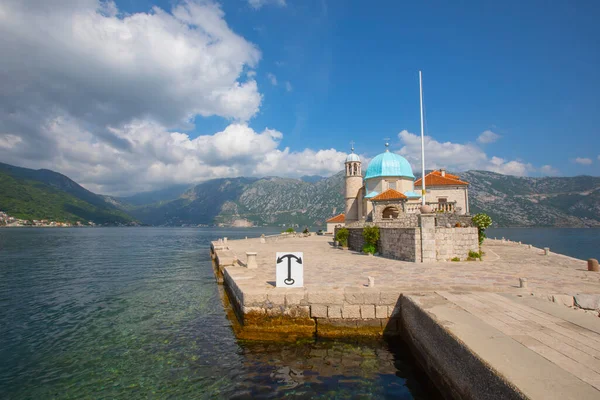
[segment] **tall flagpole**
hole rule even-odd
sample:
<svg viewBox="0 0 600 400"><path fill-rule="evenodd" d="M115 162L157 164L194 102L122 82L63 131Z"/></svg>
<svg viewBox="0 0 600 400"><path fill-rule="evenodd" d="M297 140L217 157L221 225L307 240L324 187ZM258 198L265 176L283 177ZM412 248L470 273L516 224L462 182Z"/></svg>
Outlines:
<svg viewBox="0 0 600 400"><path fill-rule="evenodd" d="M422 73L423 72L419 71L420 95L420 109L421 131L421 149L422 171L422 203L423 207L426 204L425 199L426 188L425 181L425 163L424 140L424 128L423 105L423 101L422 78Z"/></svg>

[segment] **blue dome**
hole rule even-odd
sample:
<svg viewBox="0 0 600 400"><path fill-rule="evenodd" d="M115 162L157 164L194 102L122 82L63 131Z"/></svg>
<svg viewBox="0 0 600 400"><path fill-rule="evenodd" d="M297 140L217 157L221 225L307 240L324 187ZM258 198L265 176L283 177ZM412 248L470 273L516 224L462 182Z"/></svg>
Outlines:
<svg viewBox="0 0 600 400"><path fill-rule="evenodd" d="M345 162L360 162L360 160L359 156L353 153L352 153L348 155Z"/></svg>
<svg viewBox="0 0 600 400"><path fill-rule="evenodd" d="M380 177L404 177L414 179L415 178L413 174L412 169L409 163L403 156L387 151L381 154L380 154L373 158L369 164L366 172L365 179Z"/></svg>

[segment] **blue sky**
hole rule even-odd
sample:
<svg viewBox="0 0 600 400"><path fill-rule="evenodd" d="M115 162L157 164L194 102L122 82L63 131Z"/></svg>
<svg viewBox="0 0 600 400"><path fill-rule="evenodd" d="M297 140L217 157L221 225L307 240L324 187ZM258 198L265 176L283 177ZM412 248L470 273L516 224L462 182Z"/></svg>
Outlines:
<svg viewBox="0 0 600 400"><path fill-rule="evenodd" d="M373 156L381 150L384 138L396 136L400 130L419 133L418 69L424 73L428 133L441 142L474 142L479 134L489 129L503 136L489 150L500 157L554 166L564 175L599 173L600 127L600 49L597 39L600 35L600 3L595 2L497 1L466 2L460 7L445 1L413 2L388 1L366 7L364 1L289 1L284 6L268 3L257 10L244 1L222 1L228 23L239 34L258 45L263 55L257 73L265 97L261 111L250 124L258 129L268 125L285 133L282 144L295 148L304 147L345 149L352 138L360 152ZM206 121L196 120L199 132L224 128L228 122L217 119ZM131 12L146 11L154 3L146 1L123 2ZM596 165L588 166L572 162L578 157L592 159ZM269 85L268 73L276 75L278 86ZM292 93L285 90L285 81L292 83ZM158 6L169 9L169 2L157 2ZM396 137L394 145L401 146Z"/></svg>
<svg viewBox="0 0 600 400"><path fill-rule="evenodd" d="M130 121L158 121L166 131L186 133L191 141L200 136L212 137L237 123L247 124L251 135L264 133L266 128L276 131L267 135L276 143L260 142L266 153L274 151L298 155L306 151L332 150L331 161L338 164L342 153L348 151L350 139L356 142L357 152L368 159L383 150L384 138L391 137L392 149L419 164L414 135L419 133L418 69L423 71L428 140L427 159L431 168L443 166L456 170L479 168L524 176L600 174L600 96L599 67L600 3L592 1L567 2L517 1L428 2L364 1L225 0L217 3L216 19L244 43L248 56L231 62L243 65L237 72L235 82L257 81L248 111L218 109L199 112L200 106L186 112L188 124L171 123L181 117L163 114L148 106L116 120L91 121L66 105L64 114L99 138L90 125L126 130ZM114 21L153 13L153 6L173 15L176 6L190 2L124 0L114 3ZM242 153L210 163L211 177L249 173L277 175L281 167L261 168L250 162L244 167L227 170L224 166L251 156ZM115 176L92 177L88 175L78 177L93 189L121 192ZM315 154L319 168L281 171L291 176L307 173L331 174L336 168L323 167L327 154ZM189 174L178 177L163 164L160 176L146 177L147 184L140 189L166 185L165 170L177 180L190 180ZM196 13L190 28L201 32L208 23ZM49 161L70 171L64 153L61 162ZM224 43L232 37L228 32L218 31ZM117 140L137 141L117 132ZM107 91L103 98L118 97L118 92ZM214 6L213 2L203 0L190 3ZM155 166L156 159L144 167ZM18 140L7 138L6 144ZM254 46L255 54L247 46Z"/></svg>

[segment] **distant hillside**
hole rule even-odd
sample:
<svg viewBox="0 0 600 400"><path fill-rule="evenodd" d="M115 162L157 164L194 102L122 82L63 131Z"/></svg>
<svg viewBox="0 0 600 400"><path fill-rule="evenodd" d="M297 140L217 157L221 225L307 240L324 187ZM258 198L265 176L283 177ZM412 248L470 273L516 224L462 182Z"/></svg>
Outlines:
<svg viewBox="0 0 600 400"><path fill-rule="evenodd" d="M0 163L0 209L17 218L30 220L37 219L44 219L69 222L86 222L91 221L97 224L127 224L133 221L132 217L106 202L103 197L95 194L85 189L64 175L48 170L35 170L17 167L6 164Z"/></svg>
<svg viewBox="0 0 600 400"><path fill-rule="evenodd" d="M600 226L600 177L583 176L569 177L554 177L534 178L509 176L486 171L470 171L460 174L461 178L469 182L469 195L472 214L482 211L490 215L495 222L495 226L547 226L570 227L589 227Z"/></svg>
<svg viewBox="0 0 600 400"><path fill-rule="evenodd" d="M273 177L260 179L254 178L231 178L210 180L194 186L184 193L176 200L139 206L129 204L120 199L118 205L144 223L155 225L216 224L231 225L237 220L248 220L257 225L269 225L288 224L308 225L321 224L334 213L343 211L343 176L341 172L329 178L310 177L314 183L306 182L300 179L293 179Z"/></svg>
<svg viewBox="0 0 600 400"><path fill-rule="evenodd" d="M328 178L314 176L295 179L274 177L262 178L233 178L215 179L195 185L175 185L168 188L121 198L97 195L83 188L65 176L49 170L33 170L0 164L0 209L16 217L27 219L50 219L72 221L91 221L101 224L121 224L136 220L146 224L172 226L206 224L218 224L231 225L247 219L257 225L297 224L301 226L323 224L326 219L344 210L344 174L341 172ZM509 176L485 171L470 171L458 174L469 183L470 213L485 212L492 216L496 226L516 226L587 227L600 226L600 177L587 176L534 178Z"/></svg>
<svg viewBox="0 0 600 400"><path fill-rule="evenodd" d="M318 179L293 179L272 177L263 179L247 178L219 179L205 182L192 188L176 200L130 208L131 214L145 223L157 225L204 224L222 223L227 225L238 219L246 219L260 225L290 224L307 225L321 224L328 218L344 210L343 192L344 176L341 172L331 177ZM495 226L512 226L519 227L532 226L583 227L600 226L600 178L587 176L534 178L509 176L485 171L468 171L458 175L470 183L469 192L471 213L485 212L492 216Z"/></svg>

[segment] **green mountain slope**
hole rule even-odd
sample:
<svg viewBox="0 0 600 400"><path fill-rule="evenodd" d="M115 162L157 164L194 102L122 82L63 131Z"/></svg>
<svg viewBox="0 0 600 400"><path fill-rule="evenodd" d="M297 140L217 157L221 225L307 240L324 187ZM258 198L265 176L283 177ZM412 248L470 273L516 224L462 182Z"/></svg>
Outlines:
<svg viewBox="0 0 600 400"><path fill-rule="evenodd" d="M88 191L63 175L47 170L31 170L0 163L0 210L16 218L29 220L38 219L43 219L66 222L86 222L91 221L97 224L127 224L132 222L133 218L115 207L105 202L103 198Z"/></svg>

